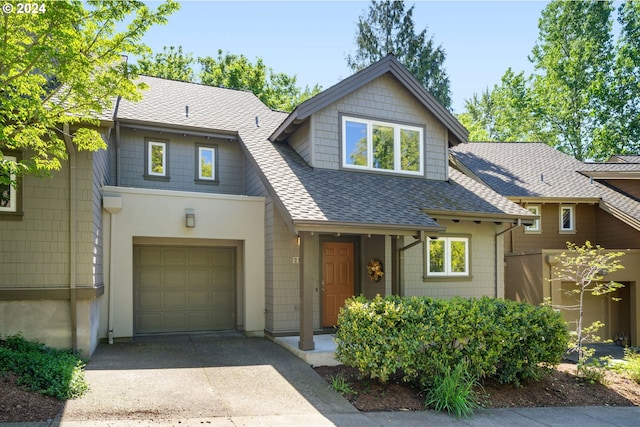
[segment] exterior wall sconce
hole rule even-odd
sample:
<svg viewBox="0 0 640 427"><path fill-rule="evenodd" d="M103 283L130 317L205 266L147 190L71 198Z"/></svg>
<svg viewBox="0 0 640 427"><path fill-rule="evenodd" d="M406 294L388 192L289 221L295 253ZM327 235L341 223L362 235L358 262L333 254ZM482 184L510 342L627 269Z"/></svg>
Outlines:
<svg viewBox="0 0 640 427"><path fill-rule="evenodd" d="M196 210L187 208L186 210L185 208L185 218L186 222L185 224L187 228L194 228L195 226L195 211Z"/></svg>

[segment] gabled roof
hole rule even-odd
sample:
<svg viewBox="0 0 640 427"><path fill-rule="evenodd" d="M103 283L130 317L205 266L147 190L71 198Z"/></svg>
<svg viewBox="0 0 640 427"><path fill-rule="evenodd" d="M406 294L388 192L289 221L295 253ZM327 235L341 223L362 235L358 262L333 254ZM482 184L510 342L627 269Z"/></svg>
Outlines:
<svg viewBox="0 0 640 427"><path fill-rule="evenodd" d="M433 218L456 217L460 219L514 222L532 217L531 213L486 187L455 171L450 172L450 181L431 181L420 178L336 170L311 168L288 144L271 142L269 138L288 116L284 113L270 110L253 93L149 77L141 77L148 87L143 93L143 98L139 103L121 102L116 113L117 122L125 126L160 129L172 132L220 136L238 140L250 164L254 167L284 219L293 230L328 230L348 232L372 232L402 234L414 234L421 231L439 232L445 229Z"/></svg>
<svg viewBox="0 0 640 427"><path fill-rule="evenodd" d="M270 141L278 141L286 139L296 126L308 119L312 114L320 110L387 73L391 74L402 84L430 111L442 122L449 131L453 144L468 141L468 132L448 110L430 93L420 83L393 55L389 54L379 61L340 82L310 99L300 104L275 131L270 137Z"/></svg>
<svg viewBox="0 0 640 427"><path fill-rule="evenodd" d="M459 144L451 149L452 160L460 169L489 186L499 193L515 201L526 201L545 200L569 203L591 202L598 203L600 207L640 231L640 203L635 200L585 176L582 172L586 166L581 162L542 143L473 143Z"/></svg>
<svg viewBox="0 0 640 427"><path fill-rule="evenodd" d="M316 226L324 224L339 227L352 227L365 226L378 229L416 231L439 231L443 229L432 217L445 216L460 219L470 219L514 222L518 219L527 219L532 214L488 188L453 170L449 181L433 181L417 178L339 170L312 168L287 144L247 144L248 148L275 195L288 213L292 228L299 230L312 230Z"/></svg>

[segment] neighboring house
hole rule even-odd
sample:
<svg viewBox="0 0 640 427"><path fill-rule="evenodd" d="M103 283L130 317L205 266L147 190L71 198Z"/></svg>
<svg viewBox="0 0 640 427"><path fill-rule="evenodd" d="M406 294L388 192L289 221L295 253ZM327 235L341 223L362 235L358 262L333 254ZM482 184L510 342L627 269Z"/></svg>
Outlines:
<svg viewBox="0 0 640 427"><path fill-rule="evenodd" d="M247 92L141 76L148 87L139 103L118 101L111 123L105 123L106 152L73 154L61 172L50 180L24 179L18 189L19 222L0 218L3 236L0 263L4 275L0 281L0 333L21 333L59 347L73 346L91 354L100 339L126 338L142 334L236 329L254 335L300 335L300 349L313 349L313 334L333 329L344 299L354 295L424 295L436 297L504 295L503 232L535 218L530 212L448 166L448 147L467 141L467 131L391 55L298 106L291 114L272 111ZM371 280L367 268L376 264L385 272L379 280ZM70 212L69 192L75 194L77 208ZM60 203L59 209L50 211L48 198ZM76 163L75 179L69 178L71 162ZM77 228L76 238L69 243L70 228ZM59 222L41 222L50 216Z"/></svg>
<svg viewBox="0 0 640 427"><path fill-rule="evenodd" d="M529 210L540 218L534 224L514 229L504 234L505 262L506 267L505 296L511 299L524 300L537 304L550 297L555 304L574 305L573 298L562 293L558 282L554 280L551 265L558 261L553 257L565 248L568 241L582 246L587 240L606 249L626 252L621 259L626 268L605 276L605 280L615 280L626 285L614 295L622 299L617 302L608 297L588 297L585 313L587 325L596 320L604 321L605 327L601 333L604 339L616 339L623 335L637 346L640 329L640 297L637 286L640 279L640 163L583 163L542 143L465 143L451 149L452 164L468 175ZM573 320L576 316L574 312L564 312L568 320ZM635 160L638 156L624 156L625 160ZM566 289L576 285L562 284ZM624 157L616 156L617 162Z"/></svg>

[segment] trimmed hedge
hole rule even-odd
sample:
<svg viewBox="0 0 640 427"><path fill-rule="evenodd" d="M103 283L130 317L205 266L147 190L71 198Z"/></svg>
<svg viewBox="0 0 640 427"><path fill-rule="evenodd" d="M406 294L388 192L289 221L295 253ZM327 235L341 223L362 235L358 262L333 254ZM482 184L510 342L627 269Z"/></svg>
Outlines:
<svg viewBox="0 0 640 427"><path fill-rule="evenodd" d="M390 296L383 298L378 296L372 300L356 297L349 299L341 310L338 321L336 358L346 365L358 368L366 376L384 381L397 373L402 373L406 381L418 380L425 386L430 385L432 376L446 369L452 369L460 363L465 363L474 378L495 377L499 382L518 384L522 381L538 378L542 367L558 365L567 348L568 332L561 314L548 307L536 306L525 303L490 298L472 299L456 298L449 300L413 297L409 298Z"/></svg>

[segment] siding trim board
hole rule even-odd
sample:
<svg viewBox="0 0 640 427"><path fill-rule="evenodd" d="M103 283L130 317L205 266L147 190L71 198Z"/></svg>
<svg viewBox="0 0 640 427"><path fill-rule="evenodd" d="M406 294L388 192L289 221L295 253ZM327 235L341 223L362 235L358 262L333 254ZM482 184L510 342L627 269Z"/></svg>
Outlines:
<svg viewBox="0 0 640 427"><path fill-rule="evenodd" d="M0 301L35 300L71 300L71 292L69 287L63 288L4 288L0 289ZM79 287L75 288L76 298L84 300L91 300L104 295L104 284L96 287Z"/></svg>

